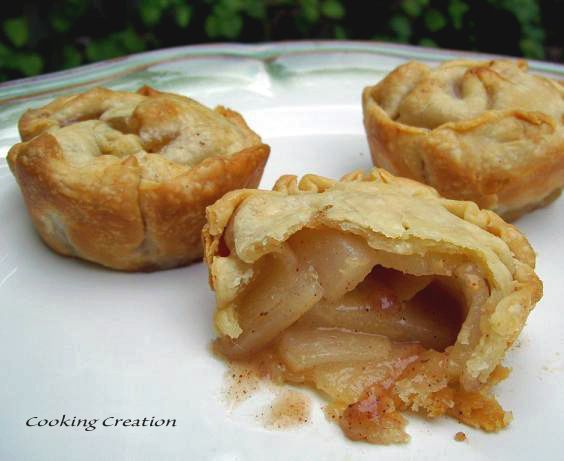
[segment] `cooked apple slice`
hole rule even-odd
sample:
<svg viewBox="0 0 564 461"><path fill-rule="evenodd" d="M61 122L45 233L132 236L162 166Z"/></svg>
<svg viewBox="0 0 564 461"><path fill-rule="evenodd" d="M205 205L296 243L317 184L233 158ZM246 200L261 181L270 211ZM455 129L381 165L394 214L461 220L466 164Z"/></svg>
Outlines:
<svg viewBox="0 0 564 461"><path fill-rule="evenodd" d="M296 329L290 329L283 334L278 347L278 351L281 357L292 371L299 371L323 364L338 362L352 362L356 361L381 360L386 358L391 350L391 344L388 338L382 336L328 329L310 329L306 330Z"/></svg>
<svg viewBox="0 0 564 461"><path fill-rule="evenodd" d="M323 364L315 367L308 373L308 378L321 390L338 402L354 402L359 400L365 390L372 385L390 379L394 379L402 373L406 367L413 363L424 350L424 348L414 343L400 344L393 344L389 354L385 359L378 361L355 361Z"/></svg>
<svg viewBox="0 0 564 461"><path fill-rule="evenodd" d="M289 242L291 246L300 257L311 264L318 273L320 283L324 291L324 298L328 300L336 300L353 289L370 273L376 262L375 253L364 240L352 234L348 234L331 229L303 229L292 237Z"/></svg>
<svg viewBox="0 0 564 461"><path fill-rule="evenodd" d="M322 291L317 278L317 274L313 268L297 258L290 248L286 247L279 252L268 256L262 263L262 267L269 270L261 270L246 292L237 302L237 311L238 321L243 333L235 339L224 337L221 342L221 349L228 356L234 358L243 357L269 343L281 332L287 328L303 315L321 299Z"/></svg>
<svg viewBox="0 0 564 461"><path fill-rule="evenodd" d="M429 285L408 302L400 302L394 292L379 279L371 276L366 279L354 290L346 294L341 299L331 302L323 299L299 320L299 325L303 327L331 327L387 336L390 340L403 342L416 341L431 349L442 350L455 342L462 318L462 313L456 299L435 282Z"/></svg>

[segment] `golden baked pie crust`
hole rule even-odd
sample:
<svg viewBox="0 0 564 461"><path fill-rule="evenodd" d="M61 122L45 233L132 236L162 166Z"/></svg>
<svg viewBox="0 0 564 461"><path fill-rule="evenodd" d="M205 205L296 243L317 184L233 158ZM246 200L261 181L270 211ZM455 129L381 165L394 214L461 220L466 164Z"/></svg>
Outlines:
<svg viewBox="0 0 564 461"><path fill-rule="evenodd" d="M547 204L558 197L564 184L564 87L548 78L528 74L526 61L493 61L489 62L451 61L432 69L418 61L401 65L376 85L365 88L363 98L364 123L374 163L395 174L415 179L433 186L444 196L455 199L475 201L480 207L492 209L507 219L514 219L530 210Z"/></svg>
<svg viewBox="0 0 564 461"><path fill-rule="evenodd" d="M237 112L221 107L212 111L185 97L143 87L136 94L97 88L79 95L59 98L46 106L24 113L19 125L23 142L13 146L8 155L8 162L20 186L34 225L45 242L58 253L81 258L113 268L128 271L162 269L186 264L202 256L200 232L205 220L204 209L230 190L257 187L270 150L249 127ZM177 159L188 149L191 153L184 164ZM198 146L208 147L219 151L199 151ZM202 139L197 145L192 141L201 135Z"/></svg>

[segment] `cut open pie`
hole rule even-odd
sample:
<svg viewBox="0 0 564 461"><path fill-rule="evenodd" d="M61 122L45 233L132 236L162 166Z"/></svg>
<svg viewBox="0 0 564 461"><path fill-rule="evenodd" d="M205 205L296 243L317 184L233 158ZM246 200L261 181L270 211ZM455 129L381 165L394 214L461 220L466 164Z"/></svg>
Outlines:
<svg viewBox="0 0 564 461"><path fill-rule="evenodd" d="M27 111L20 120L19 126L22 142L11 148L7 160L20 186L34 225L44 241L58 253L84 259L120 270L151 270L169 268L189 263L202 256L201 231L205 221L205 208L230 190L257 187L269 154L269 147L249 128L240 114L220 106L213 110L187 97L143 87L134 93L98 88L76 95L61 97L43 107Z"/></svg>
<svg viewBox="0 0 564 461"><path fill-rule="evenodd" d="M423 182L436 188L443 196L454 199L475 201L480 207L492 209L506 219L513 219L530 210L547 204L558 197L564 184L564 86L548 78L528 73L527 62L518 60L470 61L459 60L446 62L433 69L420 62L409 62L397 68L376 85L365 88L363 95L364 122L374 164L396 174Z"/></svg>
<svg viewBox="0 0 564 461"><path fill-rule="evenodd" d="M430 187L375 169L369 174L353 173L338 181L308 174L298 184L294 176L280 177L273 191L245 190L231 192L207 209L207 223L203 231L205 255L217 304L214 323L219 335L214 347L228 360L252 362L275 380L309 385L329 396L326 414L337 421L349 438L376 443L395 443L408 441L402 411L411 410L432 418L446 413L467 424L494 432L506 426L511 418L490 393L491 386L508 374L499 363L522 329L530 311L542 295L542 285L534 271L535 254L523 235L492 212L480 209L473 203L443 199Z"/></svg>

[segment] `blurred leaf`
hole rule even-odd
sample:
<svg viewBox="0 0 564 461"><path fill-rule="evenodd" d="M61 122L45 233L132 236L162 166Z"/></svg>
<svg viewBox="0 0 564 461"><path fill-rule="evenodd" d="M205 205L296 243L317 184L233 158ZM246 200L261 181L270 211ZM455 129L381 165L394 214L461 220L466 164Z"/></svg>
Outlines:
<svg viewBox="0 0 564 461"><path fill-rule="evenodd" d="M225 17L221 19L221 27L222 35L228 38L233 39L239 36L241 30L243 25L242 19L240 15L235 14L229 17Z"/></svg>
<svg viewBox="0 0 564 461"><path fill-rule="evenodd" d="M92 41L86 46L85 53L86 56L89 61L93 62L101 60L109 59L117 57L121 55L122 51L113 40L107 38Z"/></svg>
<svg viewBox="0 0 564 461"><path fill-rule="evenodd" d="M122 32L117 35L118 40L121 40L126 50L132 53L140 52L144 50L145 48L144 40L136 33L134 29L128 28Z"/></svg>
<svg viewBox="0 0 564 461"><path fill-rule="evenodd" d="M321 6L321 13L325 16L334 19L341 19L345 14L345 10L342 4L339 0L324 0Z"/></svg>
<svg viewBox="0 0 564 461"><path fill-rule="evenodd" d="M27 43L28 39L28 27L27 20L23 17L16 18L8 19L3 22L3 28L4 32L7 37L12 43L15 47L21 47Z"/></svg>
<svg viewBox="0 0 564 461"><path fill-rule="evenodd" d="M224 8L231 11L237 11L241 9L243 5L243 0L215 0L215 2L211 2L217 4L218 4L220 8Z"/></svg>
<svg viewBox="0 0 564 461"><path fill-rule="evenodd" d="M537 27L533 25L524 25L522 28L526 35L532 39L536 41L541 42L544 40L545 36L544 30L539 27Z"/></svg>
<svg viewBox="0 0 564 461"><path fill-rule="evenodd" d="M206 33L213 38L223 37L231 39L238 37L243 25L243 21L240 15L225 8L219 7L214 8L213 13L206 19L205 26Z"/></svg>
<svg viewBox="0 0 564 461"><path fill-rule="evenodd" d="M488 0L489 3L497 7L511 12L518 20L522 24L530 22L540 17L539 5L537 0Z"/></svg>
<svg viewBox="0 0 564 461"><path fill-rule="evenodd" d="M62 33L66 32L70 29L71 25L71 21L67 18L63 16L59 15L52 15L50 19L50 23L54 30L60 33Z"/></svg>
<svg viewBox="0 0 564 461"><path fill-rule="evenodd" d="M69 31L77 20L79 18L84 15L86 8L90 2L87 0L60 0L52 6L49 11L48 20L52 28L57 32L62 34Z"/></svg>
<svg viewBox="0 0 564 461"><path fill-rule="evenodd" d="M96 61L114 58L126 54L139 52L145 50L145 43L132 28L128 28L122 31L114 33L109 36L91 41L86 47L85 53L88 61Z"/></svg>
<svg viewBox="0 0 564 461"><path fill-rule="evenodd" d="M428 0L403 0L401 4L402 9L408 16L415 17L420 16L423 8L429 4Z"/></svg>
<svg viewBox="0 0 564 461"><path fill-rule="evenodd" d="M302 15L306 21L310 23L314 23L318 21L320 14L320 9L318 0L300 0L301 6Z"/></svg>
<svg viewBox="0 0 564 461"><path fill-rule="evenodd" d="M520 42L520 47L523 54L526 57L534 59L544 59L545 55L544 49L542 45L538 42L528 39L522 39Z"/></svg>
<svg viewBox="0 0 564 461"><path fill-rule="evenodd" d="M218 23L217 17L211 15L206 18L205 25L205 30L207 35L212 38L218 37L220 34L220 29Z"/></svg>
<svg viewBox="0 0 564 461"><path fill-rule="evenodd" d="M0 61L6 60L10 57L12 52L11 51L9 48L2 43L0 41ZM1 63L1 64L5 65L5 63Z"/></svg>
<svg viewBox="0 0 564 461"><path fill-rule="evenodd" d="M178 4L175 9L175 18L176 22L179 26L183 28L187 27L190 21L192 13L192 6L184 4Z"/></svg>
<svg viewBox="0 0 564 461"><path fill-rule="evenodd" d="M407 17L401 15L396 15L391 18L389 24L392 31L395 32L396 36L400 41L404 42L408 40L411 35L411 27L410 22Z"/></svg>
<svg viewBox="0 0 564 461"><path fill-rule="evenodd" d="M399 0L371 3L377 6L376 15L362 2L346 2L342 0L127 0L113 3L105 0L27 0L17 3L0 23L3 29L0 39L0 78L14 78L32 74L39 68L50 71L154 48L217 40L237 40L262 41L270 39L325 38L343 39L349 36L356 39L374 38L386 41L418 43L425 46L450 45L461 48L509 54L519 52L530 58L544 58L545 43L551 47L550 57L564 56L564 46L557 43L560 30L544 30L544 26L557 24L558 17L541 19L542 11L558 11L553 7L545 7L563 0L446 0ZM494 17L506 18L514 24L510 31L512 38L498 39L498 34L505 34L503 22L499 26L499 31L481 27L482 15L489 13ZM29 51L40 45L41 52L31 56ZM17 11L26 11L19 17Z"/></svg>
<svg viewBox="0 0 564 461"><path fill-rule="evenodd" d="M166 6L167 1L157 0L140 0L139 7L139 11L142 21L148 26L154 26L160 21L162 13L163 7Z"/></svg>
<svg viewBox="0 0 564 461"><path fill-rule="evenodd" d="M244 11L251 17L255 19L261 19L266 20L267 16L267 2L260 0L246 0L244 4Z"/></svg>
<svg viewBox="0 0 564 461"><path fill-rule="evenodd" d="M448 6L448 11L454 27L458 30L462 29L463 23L463 18L466 12L470 9L467 3L461 0L451 0Z"/></svg>
<svg viewBox="0 0 564 461"><path fill-rule="evenodd" d="M345 28L339 25L336 25L335 28L335 38L338 39L345 39L347 38L347 34Z"/></svg>
<svg viewBox="0 0 564 461"><path fill-rule="evenodd" d="M74 46L70 45L65 45L63 48L63 68L70 68L75 67L81 64L82 60L82 55Z"/></svg>
<svg viewBox="0 0 564 461"><path fill-rule="evenodd" d="M34 53L19 54L15 56L16 60L15 60L17 68L19 69L24 76L32 76L41 73L43 66L43 60L38 54Z"/></svg>
<svg viewBox="0 0 564 461"><path fill-rule="evenodd" d="M435 9L431 9L425 13L424 18L425 24L428 30L432 32L436 32L442 29L447 25L447 21L443 14L439 11Z"/></svg>
<svg viewBox="0 0 564 461"><path fill-rule="evenodd" d="M421 46L428 47L436 48L438 46L436 42L430 38L423 38L421 39L420 39L418 44Z"/></svg>

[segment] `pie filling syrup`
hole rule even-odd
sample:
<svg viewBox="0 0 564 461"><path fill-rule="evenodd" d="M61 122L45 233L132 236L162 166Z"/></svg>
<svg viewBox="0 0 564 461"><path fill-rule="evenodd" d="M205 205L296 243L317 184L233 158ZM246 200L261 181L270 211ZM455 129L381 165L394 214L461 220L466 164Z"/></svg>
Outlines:
<svg viewBox="0 0 564 461"><path fill-rule="evenodd" d="M507 376L507 369L497 367L487 384L461 386L459 379L464 362L479 336L480 307L489 294L489 287L475 266L454 255L438 254L423 257L405 256L373 250L361 237L333 229L303 229L295 234L276 252L262 257L253 267L253 276L232 305L242 332L235 338L224 336L216 341L214 350L229 360L250 363L274 381L308 385L328 397L326 415L337 422L350 439L384 444L404 442L410 440L404 429L406 421L400 412L410 410L432 418L448 414L469 425L494 432L508 424L510 417L489 393L490 386Z"/></svg>

